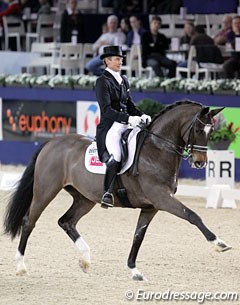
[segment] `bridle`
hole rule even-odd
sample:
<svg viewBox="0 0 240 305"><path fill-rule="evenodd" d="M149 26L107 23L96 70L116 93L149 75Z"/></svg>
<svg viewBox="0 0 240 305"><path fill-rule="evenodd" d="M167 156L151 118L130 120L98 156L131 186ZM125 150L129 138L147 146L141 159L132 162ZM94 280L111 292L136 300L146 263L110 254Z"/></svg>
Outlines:
<svg viewBox="0 0 240 305"><path fill-rule="evenodd" d="M212 128L214 124L210 124L202 122L199 118L199 113L197 113L193 118L188 126L184 132L182 137L183 141L185 137L187 134L187 141L185 141L185 146L182 146L177 144L172 141L161 136L149 130L146 126L146 124L142 124L138 126L139 128L148 134L150 134L157 138L161 140L168 146L164 147L171 152L173 152L177 154L182 158L186 160L192 156L192 152L195 151L203 152L207 152L208 148L208 146L206 146L191 144L192 135L194 130L195 125L197 121L201 123L204 127L206 126Z"/></svg>

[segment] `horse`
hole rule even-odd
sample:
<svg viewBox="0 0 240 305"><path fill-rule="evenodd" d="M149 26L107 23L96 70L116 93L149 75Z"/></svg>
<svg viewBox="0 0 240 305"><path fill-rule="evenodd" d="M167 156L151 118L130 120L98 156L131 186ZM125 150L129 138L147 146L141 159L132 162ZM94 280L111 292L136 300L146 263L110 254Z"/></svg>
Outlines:
<svg viewBox="0 0 240 305"><path fill-rule="evenodd" d="M189 165L197 169L203 169L207 163L207 144L209 136L213 128L212 118L224 108L212 109L194 101L184 100L167 106L155 116L150 124L144 128L145 136L138 158L138 174L135 175L129 171L121 175L122 182L126 189L131 208L141 209L127 262L127 267L133 280L141 281L145 279L144 275L137 269L136 262L138 253L148 227L150 223L158 211L165 211L183 219L196 226L210 243L220 252L229 250L231 247L207 228L200 217L193 211L187 207L174 196L177 190L179 166L182 158L188 158ZM103 189L103 175L94 174L87 171L84 164L84 160L86 148L91 144L92 139L77 133L53 138L40 147L35 153L25 170L16 188L9 199L4 218L4 233L10 235L12 239L21 234L16 256L17 275L24 275L27 271L24 259L24 255L28 239L37 221L44 210L60 191L64 188L73 198L72 205L58 221L59 226L66 232L79 251L79 263L82 270L87 273L91 263L89 246L77 230L76 225L81 218L92 210L94 206L100 202ZM126 207L115 194L115 207Z"/></svg>

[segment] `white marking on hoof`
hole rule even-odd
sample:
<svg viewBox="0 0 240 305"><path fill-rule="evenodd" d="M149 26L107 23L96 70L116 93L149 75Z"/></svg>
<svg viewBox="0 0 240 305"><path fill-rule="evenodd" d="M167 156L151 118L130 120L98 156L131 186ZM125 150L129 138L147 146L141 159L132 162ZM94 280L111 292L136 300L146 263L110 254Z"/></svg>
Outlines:
<svg viewBox="0 0 240 305"><path fill-rule="evenodd" d="M127 268L130 270L132 277L133 280L138 281L148 281L143 275L137 268Z"/></svg>
<svg viewBox="0 0 240 305"><path fill-rule="evenodd" d="M88 245L81 236L76 240L75 244L79 251L80 251L80 255L79 264L84 273L88 272L88 270L90 266L91 262L90 257L90 249Z"/></svg>
<svg viewBox="0 0 240 305"><path fill-rule="evenodd" d="M18 250L15 257L16 263L17 268L16 275L21 276L25 275L26 273L27 275L27 269L24 262L24 257Z"/></svg>
<svg viewBox="0 0 240 305"><path fill-rule="evenodd" d="M215 250L219 252L224 252L231 249L232 247L224 242L224 241L217 237L214 241L210 242L213 243L215 246Z"/></svg>

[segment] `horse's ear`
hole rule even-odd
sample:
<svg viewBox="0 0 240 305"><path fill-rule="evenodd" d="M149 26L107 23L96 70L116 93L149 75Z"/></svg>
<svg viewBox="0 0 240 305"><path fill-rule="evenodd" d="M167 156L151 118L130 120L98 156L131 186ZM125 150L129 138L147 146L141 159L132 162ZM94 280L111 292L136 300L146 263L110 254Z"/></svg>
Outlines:
<svg viewBox="0 0 240 305"><path fill-rule="evenodd" d="M214 109L210 111L211 117L213 117L223 110L225 107L221 107L221 108Z"/></svg>
<svg viewBox="0 0 240 305"><path fill-rule="evenodd" d="M200 115L203 116L204 116L209 113L210 108L209 107L206 107L202 108Z"/></svg>

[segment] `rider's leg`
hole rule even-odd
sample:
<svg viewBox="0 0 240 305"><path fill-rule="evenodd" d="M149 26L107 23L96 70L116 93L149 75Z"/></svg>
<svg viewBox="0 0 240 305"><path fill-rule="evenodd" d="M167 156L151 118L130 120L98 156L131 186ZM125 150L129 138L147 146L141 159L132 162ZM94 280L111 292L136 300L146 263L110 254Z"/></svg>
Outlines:
<svg viewBox="0 0 240 305"><path fill-rule="evenodd" d="M104 194L101 202L102 206L103 207L107 208L108 207L113 207L114 203L113 192L114 182L118 171L119 163L121 160L121 152L120 141L122 133L127 129L127 125L122 124L115 122L114 122L112 126L109 130L106 137L106 147L110 156L109 160L106 164L106 171L104 183Z"/></svg>
<svg viewBox="0 0 240 305"><path fill-rule="evenodd" d="M106 170L104 182L104 194L101 201L101 206L105 208L109 207L113 207L114 203L113 190L114 183L118 170L119 162L116 161L112 155L111 154L110 158L106 164Z"/></svg>

